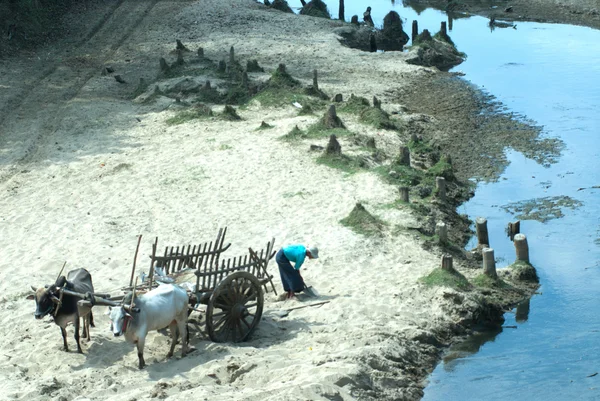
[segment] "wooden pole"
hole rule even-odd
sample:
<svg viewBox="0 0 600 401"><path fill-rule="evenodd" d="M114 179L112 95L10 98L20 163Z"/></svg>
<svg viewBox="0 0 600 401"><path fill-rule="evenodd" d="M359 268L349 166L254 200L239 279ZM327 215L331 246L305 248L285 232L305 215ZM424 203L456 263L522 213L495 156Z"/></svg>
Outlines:
<svg viewBox="0 0 600 401"><path fill-rule="evenodd" d="M483 246L488 246L490 245L489 241L487 225L487 219L486 219L482 217L477 217L476 222L476 233L478 240L478 245Z"/></svg>
<svg viewBox="0 0 600 401"><path fill-rule="evenodd" d="M340 0L339 3L339 20L344 21L345 19L345 11L344 0Z"/></svg>
<svg viewBox="0 0 600 401"><path fill-rule="evenodd" d="M484 274L492 278L497 278L496 268L495 264L494 251L492 248L484 248L482 251L483 260L483 264Z"/></svg>
<svg viewBox="0 0 600 401"><path fill-rule="evenodd" d="M441 266L442 270L451 271L453 271L453 258L452 256L448 254L444 254L442 257Z"/></svg>
<svg viewBox="0 0 600 401"><path fill-rule="evenodd" d="M414 44L414 41L418 35L418 22L417 20L413 20L412 25L412 41Z"/></svg>
<svg viewBox="0 0 600 401"><path fill-rule="evenodd" d="M517 261L524 261L529 263L529 252L527 239L524 234L516 234L514 238L514 242L516 253L516 257Z"/></svg>
<svg viewBox="0 0 600 401"><path fill-rule="evenodd" d="M132 269L129 286L131 287L133 284L134 274L135 276L136 263L139 249L142 236L143 235L139 235L136 249L134 256L133 264Z"/></svg>
<svg viewBox="0 0 600 401"><path fill-rule="evenodd" d="M445 202L446 200L446 181L444 177L436 177L437 196L441 201Z"/></svg>
<svg viewBox="0 0 600 401"><path fill-rule="evenodd" d="M233 64L235 60L234 53L234 47L232 46L230 47L229 62L231 64Z"/></svg>
<svg viewBox="0 0 600 401"><path fill-rule="evenodd" d="M318 73L316 69L314 69L313 72L313 88L317 90L318 90Z"/></svg>
<svg viewBox="0 0 600 401"><path fill-rule="evenodd" d="M408 147L406 146L400 146L399 151L400 149L400 153L399 157L398 162L401 165L410 166L410 151Z"/></svg>
<svg viewBox="0 0 600 401"><path fill-rule="evenodd" d="M446 224L443 222L438 222L436 225L436 234L438 235L439 241L442 244L447 243L448 239L447 228Z"/></svg>
<svg viewBox="0 0 600 401"><path fill-rule="evenodd" d="M404 202L408 203L409 201L409 188L404 186L400 187L399 186L400 199Z"/></svg>
<svg viewBox="0 0 600 401"><path fill-rule="evenodd" d="M440 32L443 37L447 37L448 36L447 33L446 22L444 21L441 22Z"/></svg>

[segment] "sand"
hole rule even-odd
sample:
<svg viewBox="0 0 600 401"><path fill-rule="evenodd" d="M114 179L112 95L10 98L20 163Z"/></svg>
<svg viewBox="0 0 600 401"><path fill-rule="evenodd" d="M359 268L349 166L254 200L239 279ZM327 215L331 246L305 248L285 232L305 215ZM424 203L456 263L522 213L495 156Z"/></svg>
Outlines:
<svg viewBox="0 0 600 401"><path fill-rule="evenodd" d="M255 59L270 72L282 61L294 76L309 84L314 68L320 71L320 87L329 94L377 96L389 111L402 109L387 93L436 70L404 64L404 53L365 53L341 47L332 31L336 22L278 13L249 0L205 0L196 3L123 1L117 5L97 5L73 19L72 26L81 35L1 62L0 217L0 310L2 345L0 349L0 399L55 400L141 400L160 397L172 400L289 400L420 399L427 375L439 357L439 339L445 338L477 308L477 292L455 298L451 289L423 287L417 280L439 265L441 249L424 250L421 241L404 228L417 224L411 209L385 207L397 199L397 190L369 172L349 175L314 162L318 154L308 150L310 144L326 145L325 139L290 145L277 139L295 126L306 127L319 116L298 116L296 108L266 109L255 105L239 111L242 122L195 121L172 127L164 122L177 112L162 100L151 106L131 102L130 94L139 77L156 77L159 57L170 57L176 37L193 49L202 46L211 60L225 59L233 45L240 60ZM274 236L276 249L291 242L320 246L320 259L307 262L302 272L307 283L316 287L327 304L295 310L280 319L277 312L312 302L305 298L279 302L273 293L267 293L263 320L249 342L241 344L215 344L202 332L194 332L190 343L198 350L180 360L178 345L174 359L166 360L169 338L159 333L150 333L145 348L146 369L139 371L134 347L111 335L104 307L94 307L96 327L92 329L90 342L83 342L84 354L76 354L72 328L67 329L71 352L63 352L59 328L48 318L38 322L33 316L35 304L26 299L31 287L52 283L65 260L68 269L84 267L91 272L96 290L117 294L127 285L138 235L143 235L137 269L146 270L152 242L157 235L160 246L196 243L213 240L219 227L228 227L229 257L243 255L249 246L260 250ZM358 202L389 223L382 236L365 237L340 224ZM377 137L393 150L403 141L394 135L347 120L349 128ZM129 84L123 85L99 73L103 65L111 65ZM256 131L262 120L274 125L274 130ZM281 292L275 261L268 266Z"/></svg>

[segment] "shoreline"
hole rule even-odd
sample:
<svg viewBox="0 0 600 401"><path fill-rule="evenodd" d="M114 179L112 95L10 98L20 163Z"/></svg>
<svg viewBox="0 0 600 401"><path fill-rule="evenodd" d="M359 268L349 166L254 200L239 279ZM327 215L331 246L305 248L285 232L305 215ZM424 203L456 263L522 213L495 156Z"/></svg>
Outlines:
<svg viewBox="0 0 600 401"><path fill-rule="evenodd" d="M167 127L166 117L177 115L171 100L162 99L150 106L136 105L128 100L132 86L120 87L109 77L92 77L77 94L54 132L43 134L46 147L36 144L33 153L20 160L3 159L1 205L12 210L1 229L16 231L14 242L2 241L11 261L23 246L43 250L42 267L32 256L26 259L38 281L55 275L55 262L68 256L70 265L90 265L90 258L102 261L94 278L97 288L112 289L131 262L133 234L164 235L167 241L191 241L211 235L220 220L229 221L238 249L267 239L264 227L280 241L298 239L327 242L331 254L307 271L308 279L333 300L330 310L296 312L286 319L275 319L268 313L251 341L245 346L213 344L200 337L194 338L202 353L166 363L162 356L166 339L156 335L148 356L155 366L146 373L129 370L134 352L122 343L114 343L98 328L92 332L92 343L85 361L78 357L53 373L42 369L43 379L33 378L27 348L39 348L38 340L23 332L44 333L44 353L62 358L56 326L28 320L18 333L24 345L11 341L4 350L16 358L19 373L6 378L13 384L3 394L11 398L35 382L46 391L29 393L31 399L69 398L69 388L85 383L85 375L106 371L126 377L89 386L96 400L116 388L121 400L163 394L169 399L231 396L237 399L275 399L282 394L287 397L354 399L420 399L426 379L440 359L441 348L469 334L470 326L499 316L500 312L536 289L526 284L509 293L496 288L476 289L467 292L422 286L417 281L437 266L445 248L408 230L420 225L430 235L432 225L441 218L452 219L451 234L459 243L467 235L468 223L456 217L455 208L429 203L422 215L404 207L389 208L397 199L396 189L370 173L347 175L315 163L315 154L306 151L309 144L326 145L326 138L305 141L300 145L282 145L278 138L296 126L305 129L321 115L299 116L293 108L264 109L256 104L238 111L244 120L240 123L212 121ZM208 18L202 5L189 5L186 14L169 12L149 18L148 25L171 14L174 18L160 34L137 34L108 60L131 83L156 72L158 56L173 62L174 35L188 45L201 45L213 63L226 58L231 45L241 60L256 58L268 72L252 77L261 82L283 61L293 76L308 86L314 67L320 71L320 88L330 95L338 92L382 100L382 107L409 128L400 136L361 124L354 116L340 114L350 130L376 138L390 159L399 142L406 144L416 126L444 148L448 134L440 128L460 120L466 121L487 103L472 101L478 95L462 80L457 84L450 74L402 63L405 54L370 54L342 48L331 32L340 22L287 16L244 1L207 3L213 15ZM369 210L391 224L382 237L366 238L340 226L338 220L348 214L356 201L363 201ZM325 190L304 186L299 191L276 189L265 206L261 190L250 194L258 201L238 200L254 188L272 180L283 188L287 179L276 174L283 168L297 180L309 172ZM8 279L8 265L3 265L3 316L13 309L29 320L32 304L20 299L28 279ZM440 81L464 97L464 116L444 115L432 107L435 94L414 99L414 94L440 90ZM305 223L285 221L290 227L282 226L282 216L266 216L267 211L283 209L297 215L314 212L322 220L306 231ZM480 167L459 162L472 157L462 149L447 147L463 181ZM470 280L478 275L478 259L456 253L455 267ZM89 231L66 234L55 223L65 212ZM193 205L208 216L191 216L192 228L184 231L177 218ZM24 220L23 211L42 207L31 196L50 201L51 207ZM502 167L502 154L490 148L499 164L481 179L492 179ZM176 192L182 183L191 194L164 200L160 194ZM273 124L276 132L252 133L262 120ZM342 150L361 152L349 137L341 139ZM294 33L309 23L314 30L300 40ZM268 296L269 312L287 308ZM119 352L106 357L91 354L108 347ZM184 167L177 167L164 153L179 155ZM264 32L246 26L247 21L265 25ZM227 23L228 35L219 36L223 18ZM128 196L116 201L107 188ZM101 145L80 153L92 139ZM72 365L80 369L74 379L68 379ZM74 195L53 193L79 187ZM234 199L220 199L218 192L227 191ZM185 378L177 374L181 369L194 373ZM49 176L57 177L55 184L44 185ZM389 90L390 82L408 81ZM113 135L119 140L115 144L103 138ZM50 372L56 383L44 384ZM197 26L193 34L179 28ZM127 148L124 154L105 150ZM138 195L146 204L140 213ZM469 196L468 191L457 194L462 200ZM124 185L123 180L136 182L138 186ZM110 121L100 121L105 114L113 116ZM290 380L290 368L299 373ZM143 124L130 123L136 116ZM3 369L14 362L2 361ZM344 280L355 288L345 289ZM34 123L19 130L36 128ZM276 274L274 262L268 268ZM233 4L236 16L229 15Z"/></svg>

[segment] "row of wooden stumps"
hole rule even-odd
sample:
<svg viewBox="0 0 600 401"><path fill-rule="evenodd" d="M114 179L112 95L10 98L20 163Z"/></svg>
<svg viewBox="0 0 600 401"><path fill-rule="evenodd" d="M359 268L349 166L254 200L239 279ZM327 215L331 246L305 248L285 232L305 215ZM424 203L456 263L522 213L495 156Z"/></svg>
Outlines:
<svg viewBox="0 0 600 401"><path fill-rule="evenodd" d="M489 238L487 224L487 219L479 216L476 220L476 233L478 240L478 248L481 249L482 254L484 274L492 278L497 278L496 266L495 262L494 249L489 246ZM516 255L516 262L520 261L530 263L528 243L525 235L520 232L520 222L518 221L513 223L509 223L507 229L507 233L509 237L514 243ZM447 240L447 229L445 223L441 222L436 225L436 232L440 238L440 243L442 240L442 234ZM442 257L442 268L447 270L452 269L452 258L449 254Z"/></svg>
<svg viewBox="0 0 600 401"><path fill-rule="evenodd" d="M415 40L419 35L418 21L417 20L413 20L412 25L411 38L413 45ZM440 25L440 34L445 38L449 37L448 36L447 31L447 25L446 21L442 21ZM426 28L423 32L427 31L430 37L429 31Z"/></svg>

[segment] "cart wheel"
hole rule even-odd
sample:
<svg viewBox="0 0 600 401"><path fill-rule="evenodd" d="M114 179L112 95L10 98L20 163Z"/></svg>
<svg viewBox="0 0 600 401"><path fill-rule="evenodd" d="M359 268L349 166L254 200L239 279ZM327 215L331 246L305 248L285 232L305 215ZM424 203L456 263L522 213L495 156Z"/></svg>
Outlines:
<svg viewBox="0 0 600 401"><path fill-rule="evenodd" d="M229 275L217 285L210 298L206 313L206 323L209 336L215 342L240 342L246 340L254 330L260 321L264 302L263 293L260 283L254 275L244 271L240 271Z"/></svg>

